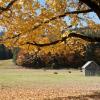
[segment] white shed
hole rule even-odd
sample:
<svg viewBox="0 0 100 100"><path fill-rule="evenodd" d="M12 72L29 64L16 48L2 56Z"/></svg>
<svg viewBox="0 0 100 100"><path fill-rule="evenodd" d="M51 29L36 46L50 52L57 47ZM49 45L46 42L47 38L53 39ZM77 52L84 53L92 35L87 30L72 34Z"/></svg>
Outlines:
<svg viewBox="0 0 100 100"><path fill-rule="evenodd" d="M95 76L100 74L100 66L93 61L89 61L84 65L82 67L83 72L85 72L85 76Z"/></svg>

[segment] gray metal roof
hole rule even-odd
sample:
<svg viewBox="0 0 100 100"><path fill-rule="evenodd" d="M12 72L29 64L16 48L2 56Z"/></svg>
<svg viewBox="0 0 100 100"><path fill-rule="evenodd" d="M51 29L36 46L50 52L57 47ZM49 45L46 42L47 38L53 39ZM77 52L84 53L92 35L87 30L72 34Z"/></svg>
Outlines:
<svg viewBox="0 0 100 100"><path fill-rule="evenodd" d="M100 66L93 61L89 61L85 63L82 67L82 69L84 69L90 65L90 64L98 66Z"/></svg>

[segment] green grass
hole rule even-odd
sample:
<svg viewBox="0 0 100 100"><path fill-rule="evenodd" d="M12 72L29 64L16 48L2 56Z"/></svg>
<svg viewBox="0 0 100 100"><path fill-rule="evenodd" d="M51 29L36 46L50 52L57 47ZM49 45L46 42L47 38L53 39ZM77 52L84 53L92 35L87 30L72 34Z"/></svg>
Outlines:
<svg viewBox="0 0 100 100"><path fill-rule="evenodd" d="M41 69L40 70L24 69L18 69L11 63L11 59L10 61L7 62L9 63L3 63L2 64L1 66L0 64L1 69L0 70L0 85L11 86L32 86L36 85L34 86L44 85L42 86L47 85L72 85L73 83L75 84L79 84L83 85L86 84L90 85L95 84L99 84L100 82L100 77L85 77L83 72L81 72L78 70L71 70L71 73L68 73L68 70L47 70L45 71ZM58 72L58 74L54 74L54 72ZM9 67L7 69L7 64L8 64ZM14 68L16 69L13 69Z"/></svg>
<svg viewBox="0 0 100 100"><path fill-rule="evenodd" d="M12 59L8 60L0 60L0 69L11 69L20 68L14 64L12 60Z"/></svg>
<svg viewBox="0 0 100 100"><path fill-rule="evenodd" d="M54 72L55 70L51 70L51 71L49 70L44 72L43 70L36 70L20 69L1 69L0 72L0 84L3 85L12 86L12 85L16 86L14 85L21 86L25 86L40 85L53 85L57 84L55 85L68 84L73 84L73 81L76 85L77 83L80 84L78 83L83 84L89 84L100 83L100 77L84 77L86 76L82 75L84 74L78 71L74 71L74 69L71 74L66 71L68 70L62 70L58 71L56 70L58 73L59 74L54 74Z"/></svg>

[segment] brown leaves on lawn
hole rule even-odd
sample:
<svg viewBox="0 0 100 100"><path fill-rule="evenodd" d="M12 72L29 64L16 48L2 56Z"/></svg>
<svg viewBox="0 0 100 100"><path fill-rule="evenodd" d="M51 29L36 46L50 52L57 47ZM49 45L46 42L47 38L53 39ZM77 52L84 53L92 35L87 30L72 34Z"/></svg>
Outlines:
<svg viewBox="0 0 100 100"><path fill-rule="evenodd" d="M0 100L91 100L89 99L94 100L99 100L100 98L100 92L96 92L96 90L88 90L80 89L72 88L66 87L68 88L60 87L43 87L45 88L41 87L28 88L24 87L26 88L14 87L11 88L9 87L4 86L0 88Z"/></svg>

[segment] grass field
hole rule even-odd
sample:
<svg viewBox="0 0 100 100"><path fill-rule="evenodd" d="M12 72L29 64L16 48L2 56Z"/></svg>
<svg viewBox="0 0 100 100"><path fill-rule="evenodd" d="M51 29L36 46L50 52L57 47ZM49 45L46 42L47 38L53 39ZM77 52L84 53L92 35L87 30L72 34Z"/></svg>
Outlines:
<svg viewBox="0 0 100 100"><path fill-rule="evenodd" d="M81 72L78 70L71 70L70 69L71 73L69 73L69 70L46 70L46 71L41 69L37 70L33 69L27 69L20 67L14 65L11 60L6 60L8 61L0 61L0 100L86 100L90 99L95 100L100 100L100 77L85 77L83 72ZM59 74L54 74L56 72Z"/></svg>

